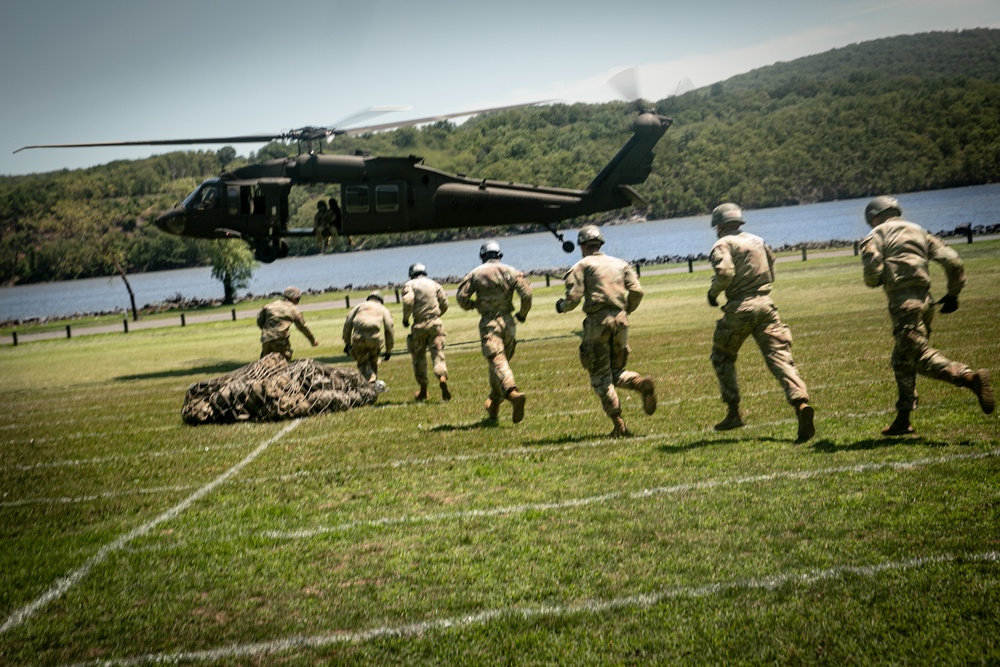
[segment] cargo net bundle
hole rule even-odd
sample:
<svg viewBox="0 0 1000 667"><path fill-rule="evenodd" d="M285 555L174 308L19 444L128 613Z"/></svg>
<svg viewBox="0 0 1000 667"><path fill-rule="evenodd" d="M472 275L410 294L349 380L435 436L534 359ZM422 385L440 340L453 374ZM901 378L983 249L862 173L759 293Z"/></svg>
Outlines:
<svg viewBox="0 0 1000 667"><path fill-rule="evenodd" d="M182 409L183 420L190 424L229 423L240 421L273 421L303 417L328 412L336 412L374 403L385 387L383 382L370 383L357 370L336 368L311 359L289 362L280 354L272 353L254 363L222 376L192 384L187 391Z"/></svg>

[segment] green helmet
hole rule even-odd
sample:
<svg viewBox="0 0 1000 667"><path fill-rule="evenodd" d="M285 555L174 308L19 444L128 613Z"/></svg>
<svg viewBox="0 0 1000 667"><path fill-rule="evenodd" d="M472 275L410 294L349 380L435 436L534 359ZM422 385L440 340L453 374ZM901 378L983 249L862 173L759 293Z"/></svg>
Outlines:
<svg viewBox="0 0 1000 667"><path fill-rule="evenodd" d="M482 245L479 253L480 259L484 261L488 259L501 259L503 256L499 244L494 241L489 241Z"/></svg>
<svg viewBox="0 0 1000 667"><path fill-rule="evenodd" d="M897 215L902 215L901 208L897 199L890 196L878 196L871 200L867 205L865 209L865 219L870 224L874 218L886 211L891 209L896 211Z"/></svg>
<svg viewBox="0 0 1000 667"><path fill-rule="evenodd" d="M577 245L582 246L588 243L595 242L603 245L605 240L599 228L594 225L586 225L579 230L577 238Z"/></svg>
<svg viewBox="0 0 1000 667"><path fill-rule="evenodd" d="M723 203L716 207L712 213L711 225L713 228L725 224L734 223L741 224L745 223L742 210L739 206L733 203Z"/></svg>
<svg viewBox="0 0 1000 667"><path fill-rule="evenodd" d="M282 296L286 299L290 301L295 301L301 298L302 293L300 289L294 286L289 286L283 291Z"/></svg>
<svg viewBox="0 0 1000 667"><path fill-rule="evenodd" d="M427 275L427 271L425 266L421 263L414 263L409 267L408 274L411 279L419 275Z"/></svg>
<svg viewBox="0 0 1000 667"><path fill-rule="evenodd" d="M375 300L380 303L384 304L384 299L378 290L372 292L367 296L366 300Z"/></svg>

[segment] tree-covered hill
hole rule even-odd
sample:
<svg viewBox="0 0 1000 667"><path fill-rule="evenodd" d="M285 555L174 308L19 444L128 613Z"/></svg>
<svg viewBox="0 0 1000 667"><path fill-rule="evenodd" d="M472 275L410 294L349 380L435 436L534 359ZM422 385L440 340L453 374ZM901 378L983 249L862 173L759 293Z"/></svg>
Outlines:
<svg viewBox="0 0 1000 667"><path fill-rule="evenodd" d="M757 70L655 104L657 112L674 117L674 124L657 146L653 175L637 189L651 202L650 217L661 218L705 213L723 199L753 208L986 183L1000 179L1000 30L976 30L903 36L862 43ZM295 147L273 142L250 158L235 157L233 149L171 153L133 162L122 161L88 169L19 177L0 177L0 281L6 284L112 274L116 263L136 272L207 263L206 243L169 236L150 225L155 214L179 202L201 180L249 160L262 160L292 154ZM477 117L459 126L446 122L360 137L340 137L334 145L338 152L366 151L376 155L419 155L434 167L478 177L582 189L630 136L632 104L537 106ZM292 188L292 226L310 226L317 198L338 194L334 186ZM508 231L471 229L359 238L355 242L371 247ZM294 244L293 254L316 252L313 242Z"/></svg>

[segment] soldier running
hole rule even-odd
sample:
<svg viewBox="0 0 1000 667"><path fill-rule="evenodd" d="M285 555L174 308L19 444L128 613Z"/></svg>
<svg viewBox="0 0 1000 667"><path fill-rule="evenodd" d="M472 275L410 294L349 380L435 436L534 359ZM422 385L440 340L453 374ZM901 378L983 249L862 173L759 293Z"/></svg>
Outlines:
<svg viewBox="0 0 1000 667"><path fill-rule="evenodd" d="M644 410L647 415L654 414L657 404L654 379L624 369L631 349L628 344L628 315L637 308L644 293L632 264L605 254L601 250L605 240L597 226L587 225L579 231L577 241L582 257L565 276L565 297L556 301L556 312L563 313L573 310L582 302L586 316L583 323L583 338L579 350L581 364L589 372L591 385L600 400L605 413L613 423L612 437L623 437L628 435L615 386L641 392Z"/></svg>
<svg viewBox="0 0 1000 667"><path fill-rule="evenodd" d="M376 382L379 357L384 344L384 360L389 361L394 344L394 329L391 314L384 305L384 299L378 291L372 291L366 300L350 311L343 328L344 352L353 357L361 374L371 382Z"/></svg>
<svg viewBox="0 0 1000 667"><path fill-rule="evenodd" d="M281 298L266 305L259 311L257 318L257 324L261 331L260 339L262 348L260 358L275 352L280 354L290 361L293 353L290 342L290 329L293 323L315 348L319 344L305 322L303 315L297 307L302 294L300 289L290 285L284 291Z"/></svg>
<svg viewBox="0 0 1000 667"><path fill-rule="evenodd" d="M814 410L809 403L808 391L798 372L791 352L792 338L790 329L780 320L777 309L770 296L774 277L774 255L761 237L739 230L745 222L741 208L733 203L723 203L713 210L711 224L719 238L710 252L710 260L715 273L707 297L710 306L718 308L717 296L724 292L728 301L723 307L724 315L716 323L711 360L719 383L722 400L727 404L728 414L713 428L723 431L745 426L739 409L740 397L735 366L738 353L746 338L752 335L761 351L766 364L783 388L788 402L794 407L798 423L796 443L808 441L815 434Z"/></svg>
<svg viewBox="0 0 1000 667"><path fill-rule="evenodd" d="M861 243L864 281L871 288L882 286L886 293L895 342L891 362L898 390L897 413L893 422L882 430L883 435L896 436L914 432L909 415L917 406L916 378L918 374L969 389L975 394L984 413L989 414L996 408L988 371L983 369L974 372L966 365L950 360L928 344L935 305L941 305L940 312L946 314L958 310L958 296L966 282L963 263L956 251L917 224L904 220L898 200L892 197L880 196L871 200L865 208L865 219L873 231ZM935 304L930 293L929 260L934 260L943 267L947 277L947 293Z"/></svg>
<svg viewBox="0 0 1000 667"><path fill-rule="evenodd" d="M490 393L485 405L489 419L495 421L498 417L501 403L505 399L512 403L512 423L519 423L524 417L526 397L518 388L508 361L513 357L516 346L516 320L524 323L532 303L532 290L521 271L500 262L502 254L499 244L491 241L483 244L480 250L481 265L464 277L457 290L456 300L463 310L477 310L481 315L479 327L483 355L489 364ZM520 301L519 309L514 316L513 296L516 291Z"/></svg>
<svg viewBox="0 0 1000 667"><path fill-rule="evenodd" d="M427 400L428 375L427 356L429 351L434 373L438 381L443 401L451 400L451 395L447 382L448 373L444 350L446 338L441 317L448 309L447 298L440 284L427 277L426 267L419 262L409 266L409 279L403 286L401 293L403 308L403 326L409 329L412 316L412 328L407 337L407 347L411 355L413 370L419 389L414 398L418 401Z"/></svg>

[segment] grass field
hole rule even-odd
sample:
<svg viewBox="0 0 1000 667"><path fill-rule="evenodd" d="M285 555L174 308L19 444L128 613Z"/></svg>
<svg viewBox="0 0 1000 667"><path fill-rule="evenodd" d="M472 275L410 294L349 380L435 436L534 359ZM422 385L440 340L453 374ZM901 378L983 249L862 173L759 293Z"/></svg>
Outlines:
<svg viewBox="0 0 1000 667"><path fill-rule="evenodd" d="M642 275L647 297L632 319L630 368L658 378L659 410L647 418L636 394L624 396L624 416L635 437L615 441L576 357L581 313L555 314L560 285L535 290L535 308L520 330L514 371L528 399L526 420L513 426L507 405L498 424L484 423L485 367L476 338L476 317L453 306L445 317L453 401L416 404L409 357L397 354L380 373L391 389L375 406L293 422L192 427L181 423L180 407L188 385L251 363L259 351L254 323L243 321L46 341L0 349L4 411L0 421L0 664L20 665L193 663L293 665L748 664L1000 664L1000 419L982 414L971 392L921 378L915 435L885 440L878 431L892 419L895 388L888 362L891 345L884 293L863 287L858 257L780 263L774 297L795 337L794 354L816 406L817 437L795 446L795 416L750 340L738 362L747 428L720 434L711 429L724 413L708 357L716 312L705 303L709 274ZM1000 241L959 247L971 276L957 313L936 318L933 343L949 356L1000 375ZM296 354L346 366L339 337L345 310L308 313L322 346L313 349L294 331Z"/></svg>

